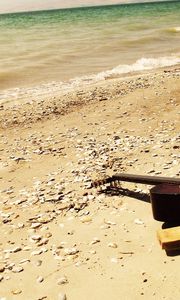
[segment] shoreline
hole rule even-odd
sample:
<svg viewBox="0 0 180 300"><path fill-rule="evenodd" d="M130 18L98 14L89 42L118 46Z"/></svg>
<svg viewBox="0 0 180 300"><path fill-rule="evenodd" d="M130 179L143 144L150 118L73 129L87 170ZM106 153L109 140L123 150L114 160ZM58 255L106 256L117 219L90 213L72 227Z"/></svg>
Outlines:
<svg viewBox="0 0 180 300"><path fill-rule="evenodd" d="M179 254L172 256L162 250L155 234L164 224L153 219L149 195L150 186L131 183L123 183L120 189L102 189L90 188L91 182L116 173L146 174L159 176L180 177L180 158L179 154L180 130L180 74L179 69L170 67L126 78L108 80L76 89L63 95L58 94L14 106L6 106L0 110L0 221L1 234L0 239L0 296L6 300L58 300L62 299L73 300L81 299L94 300L117 300L121 299L132 300L146 299L173 300L179 298Z"/></svg>
<svg viewBox="0 0 180 300"><path fill-rule="evenodd" d="M100 101L107 100L111 97L116 97L120 94L122 96L135 90L149 87L153 85L156 77L158 81L160 77L167 78L176 76L179 77L180 65L174 65L176 66L164 67L157 69L147 70L140 72L133 72L116 76L112 76L106 79L95 82L82 82L76 86L65 84L62 88L62 83L54 83L55 87L53 87L53 84L41 85L42 89L37 86L30 88L20 88L20 92L16 94L16 99L12 99L12 95L7 99L1 102L0 107L0 125L2 128L10 125L30 123L40 120L45 120L57 115L63 115L68 113L79 107L89 104L97 100ZM29 112L33 109L33 113L30 117ZM106 86L108 89L108 93L106 93ZM122 87L118 88L121 83ZM115 88L117 84L118 89ZM14 117L16 120L12 121ZM17 91L18 89L12 89Z"/></svg>

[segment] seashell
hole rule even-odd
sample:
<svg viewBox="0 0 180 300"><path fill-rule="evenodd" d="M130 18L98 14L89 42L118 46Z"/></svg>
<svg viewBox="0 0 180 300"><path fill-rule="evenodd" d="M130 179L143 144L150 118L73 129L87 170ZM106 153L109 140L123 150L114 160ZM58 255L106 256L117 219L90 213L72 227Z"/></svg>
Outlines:
<svg viewBox="0 0 180 300"><path fill-rule="evenodd" d="M45 279L41 276L38 276L37 281L39 283L43 282L44 280Z"/></svg>
<svg viewBox="0 0 180 300"><path fill-rule="evenodd" d="M96 238L94 238L92 242L89 244L92 245L100 242L100 239Z"/></svg>
<svg viewBox="0 0 180 300"><path fill-rule="evenodd" d="M58 300L67 300L67 297L65 293L60 293L58 296Z"/></svg>
<svg viewBox="0 0 180 300"><path fill-rule="evenodd" d="M114 257L109 260L113 263L118 263L118 259Z"/></svg>
<svg viewBox="0 0 180 300"><path fill-rule="evenodd" d="M42 260L37 260L37 262L35 262L36 267L37 266L41 266L42 264Z"/></svg>
<svg viewBox="0 0 180 300"><path fill-rule="evenodd" d="M31 256L39 255L43 253L42 249L38 250L35 250L31 252Z"/></svg>
<svg viewBox="0 0 180 300"><path fill-rule="evenodd" d="M119 246L115 243L111 242L108 244L108 247L113 248L117 248Z"/></svg>
<svg viewBox="0 0 180 300"><path fill-rule="evenodd" d="M1 264L0 265L0 273L4 272L5 268L5 266Z"/></svg>
<svg viewBox="0 0 180 300"><path fill-rule="evenodd" d="M11 292L13 295L17 295L22 293L22 290L16 289L17 290L12 290Z"/></svg>
<svg viewBox="0 0 180 300"><path fill-rule="evenodd" d="M64 254L67 255L74 255L78 253L80 251L74 247L72 248L65 248L64 250Z"/></svg>
<svg viewBox="0 0 180 300"><path fill-rule="evenodd" d="M43 223L36 222L38 223L33 223L31 224L31 228L35 229L40 227L42 224Z"/></svg>
<svg viewBox="0 0 180 300"><path fill-rule="evenodd" d="M92 221L92 218L88 216L85 216L83 217L79 220L83 223L88 223Z"/></svg>
<svg viewBox="0 0 180 300"><path fill-rule="evenodd" d="M43 236L38 235L34 235L30 237L30 240L34 242L40 241L42 237Z"/></svg>
<svg viewBox="0 0 180 300"><path fill-rule="evenodd" d="M23 271L25 269L21 266L15 266L12 268L12 272L15 273L19 273Z"/></svg>
<svg viewBox="0 0 180 300"><path fill-rule="evenodd" d="M143 225L145 223L143 221L137 218L137 219L134 220L134 223L139 225Z"/></svg>
<svg viewBox="0 0 180 300"><path fill-rule="evenodd" d="M57 282L58 285L62 285L68 283L68 279L64 276L60 278L59 278Z"/></svg>
<svg viewBox="0 0 180 300"><path fill-rule="evenodd" d="M10 250L12 251L10 252L15 253L21 251L23 249L20 247L16 247Z"/></svg>
<svg viewBox="0 0 180 300"><path fill-rule="evenodd" d="M0 277L0 283L4 278L1 274Z"/></svg>
<svg viewBox="0 0 180 300"><path fill-rule="evenodd" d="M23 264L30 262L30 260L28 259L23 259L18 263Z"/></svg>
<svg viewBox="0 0 180 300"><path fill-rule="evenodd" d="M32 249L33 248L29 246L25 246L23 249L23 251L28 251Z"/></svg>

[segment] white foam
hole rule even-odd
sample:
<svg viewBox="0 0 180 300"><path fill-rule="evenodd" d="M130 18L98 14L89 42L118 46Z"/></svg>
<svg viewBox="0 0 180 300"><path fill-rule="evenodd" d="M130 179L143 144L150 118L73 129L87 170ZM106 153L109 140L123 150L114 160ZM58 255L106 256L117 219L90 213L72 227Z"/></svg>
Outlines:
<svg viewBox="0 0 180 300"><path fill-rule="evenodd" d="M129 65L120 65L116 67L111 70L97 74L96 77L100 79L101 78L106 78L113 75L127 74L127 73L140 71L149 70L157 68L171 66L180 63L180 57L176 57L168 56L170 57L151 58L142 58L138 60L133 64Z"/></svg>

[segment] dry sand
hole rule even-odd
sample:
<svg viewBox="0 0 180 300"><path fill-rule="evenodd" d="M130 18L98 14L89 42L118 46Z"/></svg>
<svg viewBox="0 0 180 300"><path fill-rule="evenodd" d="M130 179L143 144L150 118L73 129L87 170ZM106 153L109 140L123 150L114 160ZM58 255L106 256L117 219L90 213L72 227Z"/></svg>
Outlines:
<svg viewBox="0 0 180 300"><path fill-rule="evenodd" d="M0 115L0 216L1 220L0 253L0 299L12 300L16 299L31 300L45 299L52 300L74 300L79 299L96 300L165 299L170 300L179 299L180 255L169 256L160 246L155 233L164 223L154 221L149 200L149 186L124 182L123 187L129 189L128 195L122 195L119 190L111 191L89 188L91 181L120 171L136 174L147 174L178 177L180 173L179 165L180 129L180 102L179 67L144 74L140 74L127 78L111 79L101 83L82 87L70 92L46 96L16 105L8 102L1 106Z"/></svg>

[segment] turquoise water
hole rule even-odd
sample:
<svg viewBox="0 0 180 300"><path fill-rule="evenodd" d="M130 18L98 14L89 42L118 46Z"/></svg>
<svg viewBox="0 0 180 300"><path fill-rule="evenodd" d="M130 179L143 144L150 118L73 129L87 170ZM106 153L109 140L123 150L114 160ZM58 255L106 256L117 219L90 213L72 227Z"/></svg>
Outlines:
<svg viewBox="0 0 180 300"><path fill-rule="evenodd" d="M180 61L180 1L170 1L168 2L146 3L93 7L88 7L35 12L21 13L0 15L0 88L4 89L13 87L30 86L53 81L66 81L75 78L79 78L83 76L101 78L104 76L113 74L127 72L135 70L174 64Z"/></svg>

